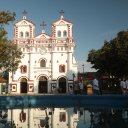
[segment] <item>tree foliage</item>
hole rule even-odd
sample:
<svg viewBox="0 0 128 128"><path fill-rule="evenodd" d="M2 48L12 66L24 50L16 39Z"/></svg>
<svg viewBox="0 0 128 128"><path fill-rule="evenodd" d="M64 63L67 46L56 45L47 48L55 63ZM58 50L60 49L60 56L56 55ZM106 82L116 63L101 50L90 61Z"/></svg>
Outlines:
<svg viewBox="0 0 128 128"><path fill-rule="evenodd" d="M120 31L115 38L109 41L104 41L104 44L100 49L96 50L93 49L89 51L88 57L87 61L89 62L93 65L92 67L98 70L99 73L106 73L110 75L119 77L128 76L128 31Z"/></svg>
<svg viewBox="0 0 128 128"><path fill-rule="evenodd" d="M19 62L20 64L20 59L22 58L22 54L20 50L18 49L17 45L7 39L7 33L5 29L5 25L9 25L9 23L14 21L15 19L15 13L12 13L8 11L0 11L0 71L4 71L6 70L11 71L15 71L18 67Z"/></svg>

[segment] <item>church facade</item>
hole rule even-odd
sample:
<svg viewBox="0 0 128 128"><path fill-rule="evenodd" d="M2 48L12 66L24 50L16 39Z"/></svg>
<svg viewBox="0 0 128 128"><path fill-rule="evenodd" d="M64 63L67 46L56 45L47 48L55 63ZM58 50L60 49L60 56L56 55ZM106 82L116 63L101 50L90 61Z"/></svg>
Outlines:
<svg viewBox="0 0 128 128"><path fill-rule="evenodd" d="M20 94L24 93L29 94L34 94L53 93L54 89L58 88L60 93L68 93L71 86L72 88L75 80L77 76L77 64L74 55L75 48L75 44L73 36L73 24L65 19L62 14L59 19L52 24L52 30L51 35L46 34L44 29L42 29L42 32L38 35L36 35L36 28L35 24L28 20L27 20L26 16L23 16L22 20L21 20L14 25L14 37L13 41L18 47L22 52L23 56L19 65L19 67L16 72L10 73L9 76L9 92L12 94ZM45 26L44 22L41 26Z"/></svg>

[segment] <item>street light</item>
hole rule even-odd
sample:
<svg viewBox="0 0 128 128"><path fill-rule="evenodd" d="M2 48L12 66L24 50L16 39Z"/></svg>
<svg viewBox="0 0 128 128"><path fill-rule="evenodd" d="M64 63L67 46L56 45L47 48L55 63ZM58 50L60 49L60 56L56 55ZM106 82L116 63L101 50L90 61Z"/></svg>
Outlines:
<svg viewBox="0 0 128 128"><path fill-rule="evenodd" d="M84 87L84 64L82 65L83 69L83 73L82 82L82 86L81 84L82 88L81 91L83 91Z"/></svg>
<svg viewBox="0 0 128 128"><path fill-rule="evenodd" d="M83 80L84 78L84 64L82 65L83 69Z"/></svg>
<svg viewBox="0 0 128 128"><path fill-rule="evenodd" d="M83 69L83 75L84 73L84 64L82 65Z"/></svg>
<svg viewBox="0 0 128 128"><path fill-rule="evenodd" d="M74 82L75 74L74 73L72 74L73 78L73 94L74 92Z"/></svg>

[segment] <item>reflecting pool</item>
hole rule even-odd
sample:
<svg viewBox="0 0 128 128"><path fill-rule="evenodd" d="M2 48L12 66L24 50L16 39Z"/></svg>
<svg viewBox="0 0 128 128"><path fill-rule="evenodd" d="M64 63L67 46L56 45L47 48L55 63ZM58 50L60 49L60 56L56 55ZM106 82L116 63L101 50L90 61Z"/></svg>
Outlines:
<svg viewBox="0 0 128 128"><path fill-rule="evenodd" d="M0 128L128 128L128 96L126 95L24 95L16 96L9 95L11 96L0 96Z"/></svg>
<svg viewBox="0 0 128 128"><path fill-rule="evenodd" d="M72 107L70 108L28 108L16 109L12 109L0 110L0 128L127 128L128 126L128 109L98 109L94 108L88 109L81 107Z"/></svg>

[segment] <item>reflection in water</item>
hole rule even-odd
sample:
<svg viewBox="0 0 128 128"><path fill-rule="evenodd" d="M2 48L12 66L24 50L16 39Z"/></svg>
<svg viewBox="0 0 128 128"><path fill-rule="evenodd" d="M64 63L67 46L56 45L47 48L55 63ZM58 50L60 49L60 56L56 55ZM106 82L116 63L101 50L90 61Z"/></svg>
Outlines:
<svg viewBox="0 0 128 128"><path fill-rule="evenodd" d="M87 109L75 107L73 108L33 108L23 109L25 108L20 109L16 109L0 110L0 128L127 128L128 124L128 109L108 109L110 110L102 109Z"/></svg>

